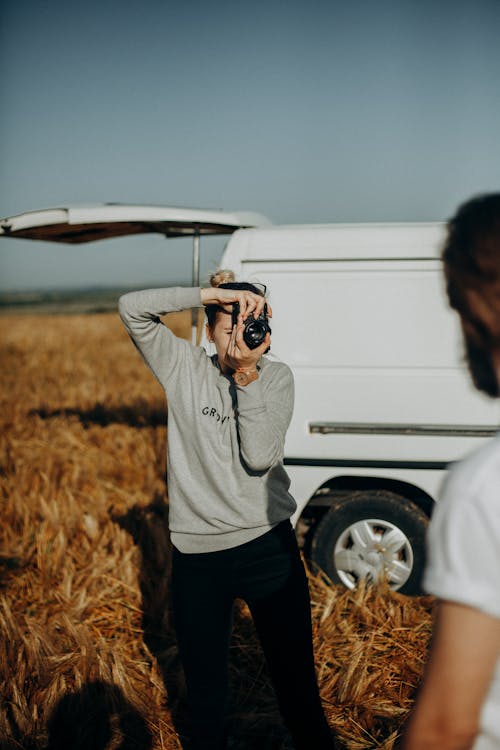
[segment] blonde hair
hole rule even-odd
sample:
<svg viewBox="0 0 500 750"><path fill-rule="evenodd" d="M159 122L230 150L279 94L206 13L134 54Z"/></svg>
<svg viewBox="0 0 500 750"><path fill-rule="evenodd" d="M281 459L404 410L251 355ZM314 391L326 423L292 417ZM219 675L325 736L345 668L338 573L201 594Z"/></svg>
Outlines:
<svg viewBox="0 0 500 750"><path fill-rule="evenodd" d="M235 282L235 275L233 271L226 269L219 269L211 275L209 280L212 287L218 287L222 284Z"/></svg>

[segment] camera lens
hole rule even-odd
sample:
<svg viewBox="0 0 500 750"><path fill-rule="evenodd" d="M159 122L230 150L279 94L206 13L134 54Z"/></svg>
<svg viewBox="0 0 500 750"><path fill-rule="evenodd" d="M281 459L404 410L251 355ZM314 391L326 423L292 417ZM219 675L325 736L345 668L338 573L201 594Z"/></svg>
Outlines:
<svg viewBox="0 0 500 750"><path fill-rule="evenodd" d="M264 340L269 328L267 322L258 319L249 322L245 327L243 335L244 340L247 346L251 349L257 348Z"/></svg>

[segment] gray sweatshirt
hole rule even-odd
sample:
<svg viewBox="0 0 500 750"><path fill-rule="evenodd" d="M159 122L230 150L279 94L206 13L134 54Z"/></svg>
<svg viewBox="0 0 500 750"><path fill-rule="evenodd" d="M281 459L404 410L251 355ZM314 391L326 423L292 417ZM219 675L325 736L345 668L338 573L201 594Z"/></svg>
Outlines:
<svg viewBox="0 0 500 750"><path fill-rule="evenodd" d="M210 358L205 350L175 336L158 318L165 313L201 306L200 289L175 287L128 293L119 299L119 310L122 321L143 358L165 390L168 401L168 434L167 467L169 503L169 524L172 544L184 553L221 550L239 545L261 535L294 512L297 505L288 491L290 481L282 464L285 435L292 416L294 392L292 372L286 364L263 358L258 362L259 378L245 387L236 386L232 378L220 371L216 356Z"/></svg>

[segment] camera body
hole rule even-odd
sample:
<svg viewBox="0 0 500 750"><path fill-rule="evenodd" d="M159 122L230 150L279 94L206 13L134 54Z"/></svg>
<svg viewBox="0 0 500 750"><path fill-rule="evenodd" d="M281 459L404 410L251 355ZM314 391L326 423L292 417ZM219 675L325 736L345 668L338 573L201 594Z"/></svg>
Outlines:
<svg viewBox="0 0 500 750"><path fill-rule="evenodd" d="M271 333L271 329L269 325L267 311L267 304L264 304L263 310L258 318L254 318L252 312L243 322L244 326L243 337L245 343L249 349L254 349L261 345L265 338L267 333ZM234 302L232 312L232 326L237 325L240 309L239 302Z"/></svg>

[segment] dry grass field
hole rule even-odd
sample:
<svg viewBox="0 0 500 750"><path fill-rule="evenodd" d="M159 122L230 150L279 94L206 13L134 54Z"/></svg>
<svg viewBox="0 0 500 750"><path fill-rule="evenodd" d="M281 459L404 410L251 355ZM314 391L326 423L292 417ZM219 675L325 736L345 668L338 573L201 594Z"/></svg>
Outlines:
<svg viewBox="0 0 500 750"><path fill-rule="evenodd" d="M155 750L181 748L184 723L184 688L169 611L169 545L167 527L168 506L165 488L166 408L163 393L140 359L114 313L84 316L6 315L1 317L1 476L2 522L0 534L0 746L13 749ZM317 666L326 715L346 749L390 748L411 704L422 673L431 627L431 600L411 599L383 590L344 591L310 571ZM231 714L232 748L268 750L288 747L253 626L244 604L239 602L231 648ZM180 335L189 335L189 317L177 314L169 322Z"/></svg>

